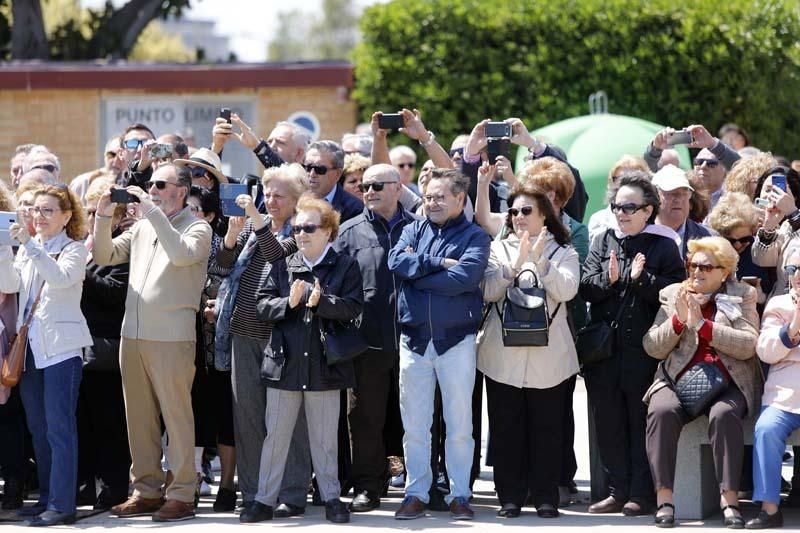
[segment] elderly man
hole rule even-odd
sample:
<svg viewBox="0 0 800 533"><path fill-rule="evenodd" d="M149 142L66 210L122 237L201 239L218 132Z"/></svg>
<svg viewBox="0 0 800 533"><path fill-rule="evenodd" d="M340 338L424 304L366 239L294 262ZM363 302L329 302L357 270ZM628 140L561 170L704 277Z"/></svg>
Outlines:
<svg viewBox="0 0 800 533"><path fill-rule="evenodd" d="M366 512L380 507L380 496L384 486L387 452L387 444L384 440L387 412L398 411L398 404L389 405L390 398L398 397L399 355L399 335L396 312L397 292L400 282L388 268L388 253L398 241L404 227L418 218L404 210L399 201L402 189L400 174L388 163L371 166L364 174L360 188L363 192L366 206L362 213L341 226L336 246L339 251L357 260L365 283L364 308L361 330L371 349L354 361L357 387L351 391L349 419L352 448L352 463L350 479L355 495L350 508L354 512Z"/></svg>
<svg viewBox="0 0 800 533"><path fill-rule="evenodd" d="M689 218L690 206L690 200L693 190L683 170L672 165L667 165L654 174L652 182L658 190L661 205L656 219L656 223L674 231L680 239L679 249L682 257L686 257L687 241L712 235L711 230L701 224L695 222Z"/></svg>
<svg viewBox="0 0 800 533"><path fill-rule="evenodd" d="M285 163L302 163L310 138L308 132L295 124L284 121L278 122L266 140L258 138L255 133L238 115L233 113L229 124L224 118L217 118L212 134L212 149L216 154L221 154L225 143L233 138L254 152L256 156L265 168L281 165ZM238 133L233 130L234 126L240 129Z"/></svg>
<svg viewBox="0 0 800 533"><path fill-rule="evenodd" d="M125 313L121 334L120 361L132 462L133 494L126 502L112 508L112 514L121 517L152 515L153 521L178 521L194 517L194 502L196 479L194 460L194 424L191 401L196 339L195 322L206 277L206 270L211 244L211 228L205 221L195 217L186 202L191 184L191 175L187 168L166 164L154 171L149 186L149 195L135 185L126 189L140 201L143 218L124 233L112 240L112 218L116 204L110 201L110 191L105 193L98 203L94 233L94 261L101 266L130 262L130 274ZM166 489L166 502L163 501L164 474L161 468L161 425L159 414L163 417L169 439L170 464L175 479Z"/></svg>
<svg viewBox="0 0 800 533"><path fill-rule="evenodd" d="M16 190L19 185L19 180L24 173L24 160L33 148L38 145L32 144L23 144L17 146L10 163L10 181L12 190Z"/></svg>
<svg viewBox="0 0 800 533"><path fill-rule="evenodd" d="M419 195L419 190L414 181L417 157L415 152L407 146L403 145L399 145L391 149L389 153L389 157L392 165L398 170L403 184L411 189L415 194Z"/></svg>
<svg viewBox="0 0 800 533"><path fill-rule="evenodd" d="M23 165L23 172L26 173L32 170L39 169L45 170L54 175L60 182L60 162L57 156L46 147L42 145L38 145L33 147L25 158Z"/></svg>
<svg viewBox="0 0 800 533"><path fill-rule="evenodd" d="M346 192L338 183L343 171L344 161L344 153L340 146L333 141L324 140L312 143L308 148L303 166L308 173L310 192L316 197L328 201L336 211L340 213L341 221L344 222L360 214L363 209L363 203L354 196Z"/></svg>
<svg viewBox="0 0 800 533"><path fill-rule="evenodd" d="M406 225L398 242L389 253L389 269L402 281L398 301L398 320L401 326L400 351L400 408L405 432L403 442L406 461L406 495L400 508L395 514L396 519L406 520L421 517L429 498L432 475L430 463L432 422L436 384L440 386L446 427L446 465L450 480L450 492L446 499L453 519L470 520L475 516L469 505L470 491L469 482L474 446L472 431L472 397L476 368L475 338L480 320L483 297L479 285L488 262L491 238L483 230L467 221L463 212L470 180L458 171L452 169L433 169L424 197L427 219Z"/></svg>
<svg viewBox="0 0 800 533"><path fill-rule="evenodd" d="M107 142L104 149L104 166L84 173L77 176L70 182L69 187L80 198L81 202L85 205L84 199L90 183L96 176L105 174L114 177L125 169L125 165L124 160L120 157L122 149L120 145L120 136L117 135L110 138Z"/></svg>
<svg viewBox="0 0 800 533"><path fill-rule="evenodd" d="M27 183L34 182L40 185L56 185L60 182L55 175L47 170L41 168L37 168L24 173L20 178L18 183L18 187L21 187Z"/></svg>
<svg viewBox="0 0 800 533"><path fill-rule="evenodd" d="M342 148L346 155L357 153L365 157L370 158L373 144L373 140L371 135L363 133L345 133L342 138Z"/></svg>

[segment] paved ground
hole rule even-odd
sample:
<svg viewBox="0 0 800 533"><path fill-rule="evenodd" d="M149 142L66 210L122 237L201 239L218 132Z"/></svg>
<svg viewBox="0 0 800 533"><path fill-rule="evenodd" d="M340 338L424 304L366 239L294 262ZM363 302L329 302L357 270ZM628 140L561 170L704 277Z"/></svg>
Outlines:
<svg viewBox="0 0 800 533"><path fill-rule="evenodd" d="M587 514L589 488L588 484L589 474L588 443L586 433L586 400L583 384L579 379L575 394L575 410L577 430L575 447L579 466L577 477L580 493L575 504L562 510L562 516L554 521L537 518L534 508L524 508L522 516L516 519L501 519L496 516L497 502L493 490L491 469L484 468L480 479L476 481L473 506L476 512L476 519L472 522L458 522L451 520L448 513L429 512L425 518L404 522L393 520L393 513L399 506L402 496L402 491L392 490L380 509L371 513L354 515L349 525L332 525L324 519L324 508L308 506L306 515L298 519L285 519L246 526L239 524L237 515L230 513L214 513L211 508L213 497L202 498L197 519L173 524L156 524L147 518L138 518L123 520L112 518L106 513L84 519L73 525L73 529L94 530L125 527L137 529L167 527L218 533L240 531L244 528L271 527L293 529L301 525L304 531L356 531L367 527L379 531L398 530L419 531L469 530L483 532L498 532L510 527L548 527L567 533L591 527L595 531L606 533L622 528L632 531L653 530L652 517L628 518L620 514L599 516ZM707 530L722 530L720 515L704 521L683 521L678 525ZM784 511L786 521L785 530L800 530L800 509L789 509ZM3 533L22 530L21 524L5 522L0 524ZM757 508L745 505L745 519L756 515Z"/></svg>

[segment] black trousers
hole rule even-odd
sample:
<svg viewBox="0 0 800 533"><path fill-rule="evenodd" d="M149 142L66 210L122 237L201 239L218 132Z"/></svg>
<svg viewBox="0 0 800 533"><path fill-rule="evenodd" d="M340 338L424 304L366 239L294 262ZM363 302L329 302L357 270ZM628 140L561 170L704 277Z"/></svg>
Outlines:
<svg viewBox="0 0 800 533"><path fill-rule="evenodd" d="M559 482L559 486L567 486L573 481L577 470L577 462L574 448L575 424L573 406L573 398L576 385L577 375L568 379L565 383L563 422L563 443L561 469Z"/></svg>
<svg viewBox="0 0 800 533"><path fill-rule="evenodd" d="M489 425L492 438L492 453L494 464L494 481L500 504L511 503L523 507L529 493L537 507L543 504L558 505L558 485L562 462L565 395L567 390L567 381L548 389L519 388L501 383L486 377Z"/></svg>
<svg viewBox="0 0 800 533"><path fill-rule="evenodd" d="M402 421L399 428L388 428L389 423L397 424L399 418L390 418L389 413L396 409L399 413L399 355L370 350L354 360L357 387L350 391L348 420L350 428L350 439L352 451L352 464L350 468L350 481L357 492L365 490L377 497L382 491L387 469L387 456L397 449L397 442L387 442L386 437L390 435L399 436L402 451ZM394 405L390 405L389 401L394 401Z"/></svg>
<svg viewBox="0 0 800 533"><path fill-rule="evenodd" d="M84 371L79 392L77 413L79 462L78 477L80 482L89 483L90 491L95 491L91 483L95 478L100 479L104 489L115 500L123 500L127 497L130 468L131 464L121 377L119 373Z"/></svg>
<svg viewBox="0 0 800 533"><path fill-rule="evenodd" d="M26 441L27 425L18 387L13 387L7 402L0 406L0 473L5 480L14 479L22 483L27 474Z"/></svg>
<svg viewBox="0 0 800 533"><path fill-rule="evenodd" d="M589 374L585 378L587 390L591 400L600 455L608 477L610 494L619 501L634 499L646 501L654 501L655 496L646 449L646 427L647 407L642 400L647 387L624 387L619 383L604 379L593 379Z"/></svg>

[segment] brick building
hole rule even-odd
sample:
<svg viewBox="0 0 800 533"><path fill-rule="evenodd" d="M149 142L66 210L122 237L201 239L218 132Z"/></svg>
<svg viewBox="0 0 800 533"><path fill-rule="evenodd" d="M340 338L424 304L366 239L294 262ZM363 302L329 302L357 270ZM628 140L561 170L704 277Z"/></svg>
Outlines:
<svg viewBox="0 0 800 533"><path fill-rule="evenodd" d="M192 131L198 146L209 145L211 138L211 129L220 107L231 107L263 138L275 123L297 113L306 124L319 123L319 138L337 139L355 127L357 105L348 98L353 81L353 66L345 62L315 63L186 65L67 63L17 63L0 66L0 162L0 176L8 180L8 163L17 145L34 142L46 145L60 157L64 180L102 165L102 153L106 140L132 122L144 122L158 134ZM257 160L236 142L230 142L223 155L226 172L236 177L246 172L261 174Z"/></svg>

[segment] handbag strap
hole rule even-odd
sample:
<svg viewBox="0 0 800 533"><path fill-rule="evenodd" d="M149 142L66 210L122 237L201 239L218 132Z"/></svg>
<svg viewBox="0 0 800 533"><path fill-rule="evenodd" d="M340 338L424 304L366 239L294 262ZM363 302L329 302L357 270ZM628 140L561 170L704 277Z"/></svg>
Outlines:
<svg viewBox="0 0 800 533"><path fill-rule="evenodd" d="M515 287L518 287L518 281L521 274L527 271L531 272L533 274L536 288L539 284L539 279L537 273L530 269L524 269L515 276L513 283ZM563 303L559 301L553 313L548 318L548 326L552 323L562 304ZM501 241L502 247L509 261L509 265L511 262L511 256L506 246L505 241ZM547 258L549 262L562 247L559 245L551 252ZM484 316L484 317L481 323L481 328L488 314L488 311ZM494 305L497 311L499 315L501 311L497 308L497 304L495 301Z"/></svg>
<svg viewBox="0 0 800 533"><path fill-rule="evenodd" d="M31 307L30 311L28 315L25 319L23 323L23 327L29 328L33 317L40 301L41 297L46 282L47 281L43 282L38 291L35 299Z"/></svg>

